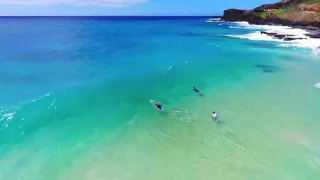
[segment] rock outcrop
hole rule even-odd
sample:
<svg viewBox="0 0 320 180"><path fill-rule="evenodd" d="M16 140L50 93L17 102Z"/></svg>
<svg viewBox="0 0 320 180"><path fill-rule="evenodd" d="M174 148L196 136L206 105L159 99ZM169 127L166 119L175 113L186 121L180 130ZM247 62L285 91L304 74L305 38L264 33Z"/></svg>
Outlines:
<svg viewBox="0 0 320 180"><path fill-rule="evenodd" d="M311 38L320 39L320 33L314 33L312 34L307 34L305 35Z"/></svg>
<svg viewBox="0 0 320 180"><path fill-rule="evenodd" d="M283 9L290 6L294 6L298 4L303 2L303 0L284 0L286 1L281 1L277 3L269 4L265 4L258 7L252 10L255 12L264 12L265 10L272 9Z"/></svg>
<svg viewBox="0 0 320 180"><path fill-rule="evenodd" d="M281 34L269 32L262 31L261 34L265 34L272 37L276 39L280 39L286 41L302 40L304 40L307 38L301 37L295 37L292 35L285 34Z"/></svg>
<svg viewBox="0 0 320 180"><path fill-rule="evenodd" d="M309 11L320 12L320 4L310 4L312 5L306 4L300 4L297 6L297 10L300 11Z"/></svg>
<svg viewBox="0 0 320 180"><path fill-rule="evenodd" d="M233 21L243 21L245 20L249 22L254 22L262 20L257 16L254 13L254 12L246 10L230 9L224 11L224 16L222 17L224 20Z"/></svg>
<svg viewBox="0 0 320 180"><path fill-rule="evenodd" d="M277 3L271 4L266 4L258 7L252 10L247 10L231 9L225 10L222 19L226 21L246 21L252 24L272 24L292 26L299 27L303 27L313 29L320 29L320 0L319 3L309 4L305 4L303 0L284 0L286 1L281 1Z"/></svg>

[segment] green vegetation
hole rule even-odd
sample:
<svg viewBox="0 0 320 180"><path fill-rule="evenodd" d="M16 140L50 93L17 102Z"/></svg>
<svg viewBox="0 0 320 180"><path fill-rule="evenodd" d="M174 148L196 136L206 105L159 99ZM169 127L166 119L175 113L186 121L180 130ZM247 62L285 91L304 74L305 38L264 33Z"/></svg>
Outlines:
<svg viewBox="0 0 320 180"><path fill-rule="evenodd" d="M286 11L283 9L276 9L274 12L275 15L278 15Z"/></svg>
<svg viewBox="0 0 320 180"><path fill-rule="evenodd" d="M292 4L284 8L274 9L265 10L264 12L256 13L259 17L263 19L267 17L274 16L276 16L283 13L291 13L296 11L296 4ZM308 4L315 4L320 3L320 0L303 0L303 2L301 3Z"/></svg>
<svg viewBox="0 0 320 180"><path fill-rule="evenodd" d="M296 10L296 6L294 5L290 5L292 6L288 6L284 11L287 13L291 13L295 11Z"/></svg>
<svg viewBox="0 0 320 180"><path fill-rule="evenodd" d="M284 12L289 13L291 13L295 11L296 9L296 5L291 5L289 6L284 9ZM303 0L303 2L301 3L308 4L315 4L320 3L320 0Z"/></svg>
<svg viewBox="0 0 320 180"><path fill-rule="evenodd" d="M275 16L280 14L286 11L284 10L286 9L274 9L272 10L271 10L259 13L259 17L263 19L269 16Z"/></svg>
<svg viewBox="0 0 320 180"><path fill-rule="evenodd" d="M303 3L308 4L313 4L320 3L320 0L303 0Z"/></svg>
<svg viewBox="0 0 320 180"><path fill-rule="evenodd" d="M262 12L259 14L260 18L264 19L266 16L267 18L268 12Z"/></svg>

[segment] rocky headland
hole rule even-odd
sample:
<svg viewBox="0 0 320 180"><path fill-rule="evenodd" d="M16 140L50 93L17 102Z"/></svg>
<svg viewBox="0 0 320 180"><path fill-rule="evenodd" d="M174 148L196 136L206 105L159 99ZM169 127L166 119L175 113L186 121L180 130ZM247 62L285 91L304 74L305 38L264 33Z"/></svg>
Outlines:
<svg viewBox="0 0 320 180"><path fill-rule="evenodd" d="M316 31L320 30L320 0L282 0L276 3L270 4L265 4L255 8L251 10L229 9L225 10L223 16L220 18L225 21L245 21L251 24L266 25L282 25L307 29L317 30ZM320 34L313 35L316 37L320 36Z"/></svg>

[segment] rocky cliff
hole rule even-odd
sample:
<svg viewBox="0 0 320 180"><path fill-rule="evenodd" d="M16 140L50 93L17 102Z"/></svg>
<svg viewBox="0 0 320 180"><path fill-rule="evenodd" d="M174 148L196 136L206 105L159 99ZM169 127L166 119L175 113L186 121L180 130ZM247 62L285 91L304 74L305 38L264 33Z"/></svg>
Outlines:
<svg viewBox="0 0 320 180"><path fill-rule="evenodd" d="M252 24L275 24L292 26L296 26L315 29L320 29L320 0L283 0L276 3L270 4L266 4L253 9L254 10L247 10L231 9L225 10L222 19L226 21L246 21Z"/></svg>

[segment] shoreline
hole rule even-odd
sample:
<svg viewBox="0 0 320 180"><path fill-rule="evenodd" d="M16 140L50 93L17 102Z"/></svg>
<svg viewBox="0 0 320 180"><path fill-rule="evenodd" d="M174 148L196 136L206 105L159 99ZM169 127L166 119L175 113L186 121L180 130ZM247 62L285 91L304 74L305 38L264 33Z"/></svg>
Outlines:
<svg viewBox="0 0 320 180"><path fill-rule="evenodd" d="M277 25L288 26L301 29L313 30L318 31L320 37L320 0L309 1L311 0L282 0L277 2L268 4L264 4L249 10L237 9L232 8L224 10L223 15L219 17L226 21L245 21L251 24L262 25Z"/></svg>
<svg viewBox="0 0 320 180"><path fill-rule="evenodd" d="M257 23L245 20L234 21L225 19L224 18L223 16L213 16L214 17L208 19L212 19L215 20L219 19L219 21L228 22L246 22L252 25L255 25L260 26L258 25L267 26L284 26L298 29L302 29L311 32L309 33L317 34L319 37L320 39L320 27L312 27L297 25L293 25L282 23L267 23L269 22L261 23Z"/></svg>
<svg viewBox="0 0 320 180"><path fill-rule="evenodd" d="M311 30L304 28L299 27L282 25L258 24L253 24L246 21L226 21L218 16L214 16L213 18L209 18L208 22L215 22L234 23L235 26L230 25L229 28L234 28L253 29L257 31L246 34L236 34L226 35L229 37L244 39L255 40L270 41L274 41L284 43L282 46L287 47L295 47L308 48L312 50L315 55L320 55L320 34L315 30Z"/></svg>

